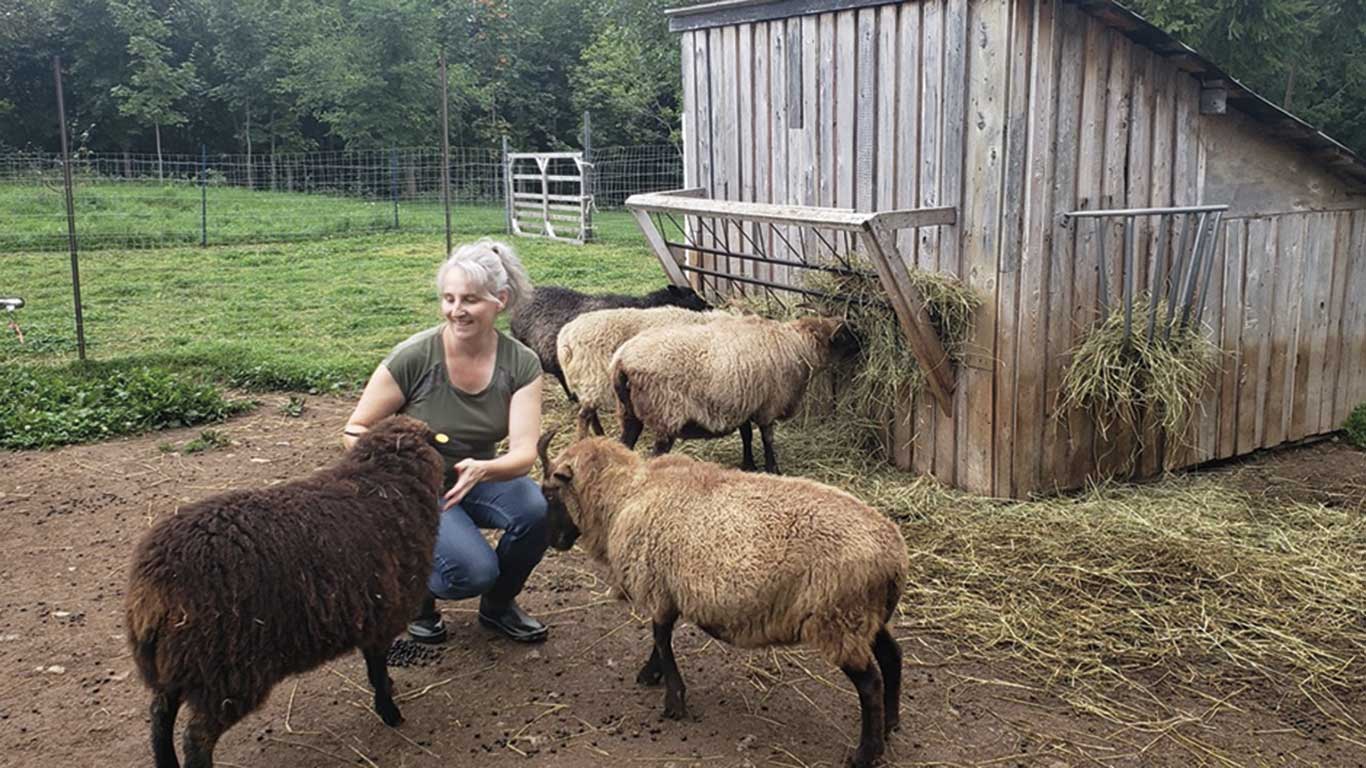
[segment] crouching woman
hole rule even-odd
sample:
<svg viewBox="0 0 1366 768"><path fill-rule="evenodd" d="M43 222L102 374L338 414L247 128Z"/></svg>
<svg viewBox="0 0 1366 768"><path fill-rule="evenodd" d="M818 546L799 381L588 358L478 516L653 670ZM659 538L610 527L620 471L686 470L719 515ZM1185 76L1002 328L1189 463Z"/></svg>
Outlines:
<svg viewBox="0 0 1366 768"><path fill-rule="evenodd" d="M443 322L398 344L375 370L345 428L344 441L348 446L371 425L396 412L412 416L451 438L445 449L446 469L443 504L427 601L408 629L417 642L440 643L447 633L435 601L480 597L479 622L517 641L543 641L548 629L517 606L516 598L546 550L546 505L537 485L527 476L535 460L542 401L541 367L534 352L494 327L498 315L530 297L531 284L522 265L508 245L485 239L456 248L438 270L436 279ZM480 533L481 528L503 531L496 548L491 548ZM506 436L509 451L497 457L496 446Z"/></svg>

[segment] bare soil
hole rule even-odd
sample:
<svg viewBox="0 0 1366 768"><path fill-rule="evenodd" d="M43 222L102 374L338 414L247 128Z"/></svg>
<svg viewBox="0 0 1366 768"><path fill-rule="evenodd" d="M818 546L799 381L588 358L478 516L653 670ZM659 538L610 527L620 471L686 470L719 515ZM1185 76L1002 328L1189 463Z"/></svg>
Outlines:
<svg viewBox="0 0 1366 768"><path fill-rule="evenodd" d="M356 653L278 686L267 705L227 733L218 748L220 766L437 766L442 765L831 766L848 757L859 730L856 698L844 675L802 649L750 652L732 650L683 624L675 641L693 715L686 723L662 720L661 690L636 687L633 677L649 651L649 625L611 597L595 566L577 552L549 555L529 584L522 604L553 626L548 642L528 647L497 638L476 625L471 602L443 604L452 638L440 651L393 671L406 724L389 730L372 713L362 662ZM220 426L232 445L189 455L169 450L198 436L200 429L186 429L46 452L0 454L0 766L149 766L147 698L126 650L121 609L126 566L136 540L159 518L174 513L178 506L225 489L264 485L299 476L338 455L337 437L352 401L312 396L297 419L281 412L284 397L266 396L260 408ZM904 628L897 635L906 653L902 729L890 740L888 762L898 765L1089 766L1288 765L1366 766L1366 746L1317 725L1316 713L1280 708L1274 697L1245 697L1237 709L1215 706L1193 689L1188 700L1166 703L1191 715L1190 722L1129 729L1077 711L1064 702L1065 690L1041 690L1011 666L957 661L947 640L916 637ZM1366 456L1331 441L1214 470L1256 494L1362 507L1366 502Z"/></svg>

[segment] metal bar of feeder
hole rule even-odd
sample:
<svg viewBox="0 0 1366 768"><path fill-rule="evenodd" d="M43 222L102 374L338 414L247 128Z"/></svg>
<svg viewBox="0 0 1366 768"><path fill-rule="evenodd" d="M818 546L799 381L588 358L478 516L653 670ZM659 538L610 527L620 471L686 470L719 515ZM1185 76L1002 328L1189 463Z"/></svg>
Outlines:
<svg viewBox="0 0 1366 768"><path fill-rule="evenodd" d="M1198 329L1202 321L1203 313L1211 288L1213 267L1215 259L1218 254L1219 240L1221 234L1222 212L1215 212L1212 217L1211 234L1207 247L1208 253L1205 263L1203 287L1198 294L1199 298L1196 307L1194 319L1195 325Z"/></svg>
<svg viewBox="0 0 1366 768"><path fill-rule="evenodd" d="M1166 215L1159 216L1157 244L1155 256L1156 260L1149 282L1149 313L1147 335L1147 341L1150 345L1154 336L1159 300L1165 278L1164 270L1165 266L1166 242L1168 234L1170 217Z"/></svg>
<svg viewBox="0 0 1366 768"><path fill-rule="evenodd" d="M877 277L877 273L869 270L857 270L839 266L812 265L796 261L742 253L736 253L699 246L690 245L666 240L665 244L672 247L686 248L701 252L735 259L787 266L842 275L856 276Z"/></svg>
<svg viewBox="0 0 1366 768"><path fill-rule="evenodd" d="M1183 328L1187 325L1190 315L1190 310L1198 280L1200 275L1201 263L1204 252L1205 235L1208 224L1208 214L1202 214L1195 236L1195 242L1192 252L1192 256L1187 271L1187 276L1183 281L1183 289L1181 299L1182 309L1178 326Z"/></svg>
<svg viewBox="0 0 1366 768"><path fill-rule="evenodd" d="M1124 335L1123 342L1126 347L1131 337L1134 284L1133 266L1135 247L1135 221L1133 216L1125 218L1123 268Z"/></svg>
<svg viewBox="0 0 1366 768"><path fill-rule="evenodd" d="M1105 219L1097 217L1095 228L1096 232L1100 288L1099 293L1102 316L1108 315L1109 307L1107 259L1105 249L1106 234L1104 230L1105 226Z"/></svg>
<svg viewBox="0 0 1366 768"><path fill-rule="evenodd" d="M1175 317L1175 310L1178 297L1181 289L1182 277L1185 271L1185 255L1190 243L1191 233L1191 214L1187 213L1182 216L1182 228L1180 244L1173 252L1171 265L1169 271L1169 282L1167 294L1167 308L1166 317L1163 325L1164 339L1169 339L1172 324Z"/></svg>
<svg viewBox="0 0 1366 768"><path fill-rule="evenodd" d="M1082 218L1175 214L1210 213L1229 210L1229 205L1203 205L1201 206L1191 206L1125 209L1095 210L1076 211L1064 213L1064 217L1073 218Z"/></svg>
<svg viewBox="0 0 1366 768"><path fill-rule="evenodd" d="M845 301L848 297L837 296L824 292L801 287L781 284L743 276L732 275L689 265L680 265L681 270L755 285L773 289L787 291L839 301ZM864 303L876 304L880 306L888 306L884 301L872 300Z"/></svg>

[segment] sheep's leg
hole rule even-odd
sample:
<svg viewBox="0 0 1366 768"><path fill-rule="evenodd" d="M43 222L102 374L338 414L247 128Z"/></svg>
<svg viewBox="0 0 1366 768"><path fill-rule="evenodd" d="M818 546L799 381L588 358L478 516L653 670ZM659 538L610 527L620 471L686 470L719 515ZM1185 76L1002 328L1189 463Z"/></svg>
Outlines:
<svg viewBox="0 0 1366 768"><path fill-rule="evenodd" d="M185 768L213 768L213 755L216 744L220 737L236 720L226 722L202 713L196 709L193 713L184 733L182 746L185 759Z"/></svg>
<svg viewBox="0 0 1366 768"><path fill-rule="evenodd" d="M774 426L771 422L767 424L760 424L760 428L761 436L765 458L765 472L772 474L779 474L779 472L774 445Z"/></svg>
<svg viewBox="0 0 1366 768"><path fill-rule="evenodd" d="M655 456L665 455L671 451L676 439L672 437L661 436L656 439L653 451Z"/></svg>
<svg viewBox="0 0 1366 768"><path fill-rule="evenodd" d="M605 432L596 409L593 409L590 415L590 425L595 435L600 436L604 436Z"/></svg>
<svg viewBox="0 0 1366 768"><path fill-rule="evenodd" d="M156 768L179 768L179 763L174 750L174 727L181 700L179 690L158 691L153 697L150 709L151 717L151 744Z"/></svg>
<svg viewBox="0 0 1366 768"><path fill-rule="evenodd" d="M745 471L755 471L757 468L754 457L752 443L753 433L752 424L748 421L744 421L739 428L743 452L741 469Z"/></svg>
<svg viewBox="0 0 1366 768"><path fill-rule="evenodd" d="M374 691L374 704L375 710L385 724L394 728L403 722L403 717L392 697L392 682L387 671L387 648L380 650L364 648L363 653L366 663L368 677Z"/></svg>
<svg viewBox="0 0 1366 768"><path fill-rule="evenodd" d="M657 646L652 646L651 655L639 672L636 679L637 684L643 686L652 687L657 685L662 681L663 671L661 667L659 652Z"/></svg>
<svg viewBox="0 0 1366 768"><path fill-rule="evenodd" d="M884 690L884 706L885 732L891 732L899 725L900 692L902 673L902 651L885 626L879 630L874 642L873 651L882 675Z"/></svg>
<svg viewBox="0 0 1366 768"><path fill-rule="evenodd" d="M688 716L685 701L685 685L677 667L672 648L672 634L677 616L672 614L663 621L656 620L653 624L653 635L655 643L655 649L665 685L664 710L665 717L678 720Z"/></svg>
<svg viewBox="0 0 1366 768"><path fill-rule="evenodd" d="M878 667L870 658L865 668L844 665L842 669L854 684L858 692L862 719L862 727L860 743L850 763L853 768L870 768L881 756L884 750L884 701L883 680Z"/></svg>

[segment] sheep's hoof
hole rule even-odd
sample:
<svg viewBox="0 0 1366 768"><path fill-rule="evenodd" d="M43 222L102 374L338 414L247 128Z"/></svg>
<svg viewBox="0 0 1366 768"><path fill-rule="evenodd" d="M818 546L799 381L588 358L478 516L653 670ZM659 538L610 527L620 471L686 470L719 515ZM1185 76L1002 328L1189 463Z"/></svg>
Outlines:
<svg viewBox="0 0 1366 768"><path fill-rule="evenodd" d="M757 472L758 468L756 464L752 462L742 463L740 467L741 471L752 472Z"/></svg>
<svg viewBox="0 0 1366 768"><path fill-rule="evenodd" d="M860 747L848 761L849 768L871 768L879 762L879 755L873 750Z"/></svg>
<svg viewBox="0 0 1366 768"><path fill-rule="evenodd" d="M674 697L666 695L665 699L664 716L669 719L674 720L683 720L687 718L688 714L687 709L682 697Z"/></svg>
<svg viewBox="0 0 1366 768"><path fill-rule="evenodd" d="M636 683L641 686L650 687L659 685L662 679L662 672L657 666L647 662L644 667L640 670L636 678Z"/></svg>
<svg viewBox="0 0 1366 768"><path fill-rule="evenodd" d="M884 732L889 735L899 727L900 722L898 717L889 717L885 723Z"/></svg>
<svg viewBox="0 0 1366 768"><path fill-rule="evenodd" d="M392 701L384 703L376 703L376 710L377 713L385 724L390 727L398 727L404 720L398 707Z"/></svg>

